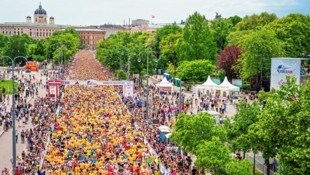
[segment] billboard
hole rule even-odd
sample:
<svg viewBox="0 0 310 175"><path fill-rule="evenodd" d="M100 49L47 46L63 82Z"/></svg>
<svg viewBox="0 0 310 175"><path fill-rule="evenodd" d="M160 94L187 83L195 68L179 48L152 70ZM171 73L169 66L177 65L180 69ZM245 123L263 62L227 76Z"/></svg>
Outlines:
<svg viewBox="0 0 310 175"><path fill-rule="evenodd" d="M232 79L232 84L240 88L242 87L242 80L238 79Z"/></svg>
<svg viewBox="0 0 310 175"><path fill-rule="evenodd" d="M294 76L296 79L296 83L299 84L300 84L300 79L301 65L301 61L300 59L288 58L272 58L271 67L271 78L270 89L275 88L275 89L279 89L281 85L286 83L286 76Z"/></svg>

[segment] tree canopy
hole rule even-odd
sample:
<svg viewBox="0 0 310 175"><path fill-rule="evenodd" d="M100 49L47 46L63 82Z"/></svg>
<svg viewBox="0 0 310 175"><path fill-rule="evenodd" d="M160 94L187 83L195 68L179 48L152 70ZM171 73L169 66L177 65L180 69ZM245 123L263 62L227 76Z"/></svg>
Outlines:
<svg viewBox="0 0 310 175"><path fill-rule="evenodd" d="M192 15L190 15L186 22L186 24L183 30L182 38L182 42L180 43L179 50L180 59L190 61L200 59L206 59L211 61L214 62L216 58L217 49L216 46L216 42L214 41L214 37L213 33L210 29L208 22L205 18L206 17L202 15L197 12L196 12Z"/></svg>

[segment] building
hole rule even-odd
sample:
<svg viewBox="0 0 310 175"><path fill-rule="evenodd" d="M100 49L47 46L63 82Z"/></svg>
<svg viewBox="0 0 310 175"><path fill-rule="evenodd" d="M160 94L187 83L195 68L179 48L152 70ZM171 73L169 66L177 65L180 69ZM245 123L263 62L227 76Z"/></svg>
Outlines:
<svg viewBox="0 0 310 175"><path fill-rule="evenodd" d="M96 29L95 30L93 26L83 27L68 25L59 25L55 24L55 18L53 17L48 18L47 11L42 7L41 2L38 8L34 12L33 19L28 15L25 22L7 22L0 24L0 34L4 34L10 36L26 34L33 38L38 39L43 39L51 36L56 31L63 30L67 28L75 28L80 35L81 41L81 45L86 44L89 49L95 49L97 44L100 39L104 38L106 32L102 30Z"/></svg>
<svg viewBox="0 0 310 175"><path fill-rule="evenodd" d="M132 20L132 25L131 23L132 27L140 26L138 27L148 27L149 23L149 20L141 19L135 19L137 20Z"/></svg>
<svg viewBox="0 0 310 175"><path fill-rule="evenodd" d="M100 29L84 28L78 28L76 29L75 29L78 33L80 37L81 41L81 45L87 45L88 49L94 50L95 49L98 42L105 37L106 31Z"/></svg>
<svg viewBox="0 0 310 175"><path fill-rule="evenodd" d="M54 17L52 17L48 18L47 13L45 9L44 10L41 4L40 4L38 8L34 11L33 17L33 21L31 17L32 16L27 16L25 22L6 22L2 24L0 24L0 33L3 34L11 36L17 35L26 34L36 39L42 39L50 36L56 31L66 28L70 26L62 25L55 25L55 21Z"/></svg>

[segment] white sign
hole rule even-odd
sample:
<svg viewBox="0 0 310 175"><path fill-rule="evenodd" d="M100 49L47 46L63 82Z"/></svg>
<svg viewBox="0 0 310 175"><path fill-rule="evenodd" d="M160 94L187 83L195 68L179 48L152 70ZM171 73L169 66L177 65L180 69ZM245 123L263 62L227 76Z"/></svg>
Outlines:
<svg viewBox="0 0 310 175"><path fill-rule="evenodd" d="M128 82L123 85L123 95L126 97L130 97L128 96L133 97L134 86L132 81Z"/></svg>
<svg viewBox="0 0 310 175"><path fill-rule="evenodd" d="M282 84L286 84L286 76L294 76L296 79L296 83L299 84L300 84L300 77L301 65L301 61L300 59L288 58L272 58L271 69L271 78L270 89L275 88L275 89L279 89Z"/></svg>

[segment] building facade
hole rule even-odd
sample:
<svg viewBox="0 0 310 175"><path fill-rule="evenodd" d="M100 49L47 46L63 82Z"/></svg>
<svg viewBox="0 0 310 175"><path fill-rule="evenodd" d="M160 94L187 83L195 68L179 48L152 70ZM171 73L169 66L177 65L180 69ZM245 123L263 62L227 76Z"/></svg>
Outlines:
<svg viewBox="0 0 310 175"><path fill-rule="evenodd" d="M81 28L76 29L80 37L82 47L83 45L87 45L88 47L88 49L95 50L96 48L97 43L102 39L104 39L106 33L107 32L99 29Z"/></svg>
<svg viewBox="0 0 310 175"><path fill-rule="evenodd" d="M46 10L42 8L41 2L39 6L35 11L34 10L33 19L28 15L25 22L7 22L0 24L0 34L2 34L10 36L26 34L35 39L43 39L52 36L53 33L57 31L63 30L67 28L72 28L76 29L80 36L81 41L81 45L86 44L89 49L95 49L97 44L99 40L104 38L106 31L98 29L93 29L93 27L84 27L82 28L78 26L64 25L59 25L55 24L55 18L53 17L48 18Z"/></svg>
<svg viewBox="0 0 310 175"><path fill-rule="evenodd" d="M33 22L31 16L27 16L25 22L6 22L2 24L0 24L0 34L4 34L10 36L25 34L26 34L36 39L42 39L50 36L56 31L67 28L69 26L61 25L55 25L55 21L54 17L50 17L48 20L48 18L46 10L44 10L41 4L40 4L38 8L34 11L33 20Z"/></svg>

